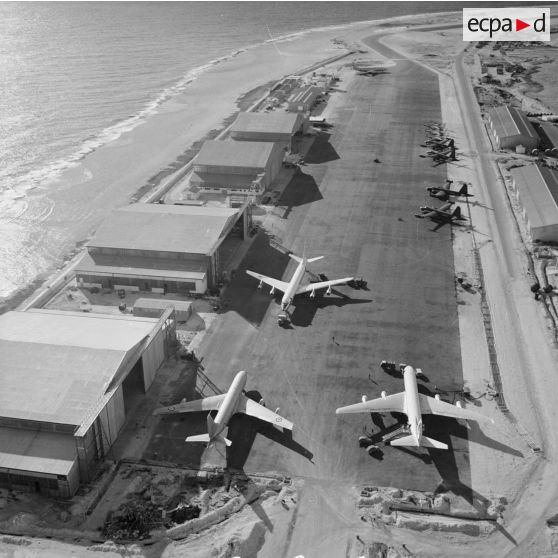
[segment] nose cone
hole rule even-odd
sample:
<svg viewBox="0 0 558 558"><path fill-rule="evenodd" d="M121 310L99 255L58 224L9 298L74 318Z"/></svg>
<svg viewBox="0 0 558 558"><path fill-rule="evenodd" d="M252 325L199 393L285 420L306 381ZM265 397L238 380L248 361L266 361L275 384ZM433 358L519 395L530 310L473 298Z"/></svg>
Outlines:
<svg viewBox="0 0 558 558"><path fill-rule="evenodd" d="M412 366L408 365L407 365L404 370L404 374L409 374L416 375L415 369Z"/></svg>

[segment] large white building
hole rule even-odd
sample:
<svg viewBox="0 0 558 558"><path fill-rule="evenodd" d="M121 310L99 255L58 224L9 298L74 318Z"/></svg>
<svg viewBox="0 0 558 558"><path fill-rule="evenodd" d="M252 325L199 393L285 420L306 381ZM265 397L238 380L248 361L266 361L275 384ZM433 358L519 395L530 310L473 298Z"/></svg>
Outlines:
<svg viewBox="0 0 558 558"><path fill-rule="evenodd" d="M521 205L524 218L533 240L558 242L558 173L540 165L532 164L525 166L511 169L512 184L516 197Z"/></svg>
<svg viewBox="0 0 558 558"><path fill-rule="evenodd" d="M285 151L292 151L293 145L293 137L298 133L302 133L304 130L305 119L302 114L294 113L288 113L284 111L269 112L271 113L244 112L240 112L231 127L230 132L231 138L238 141L274 142L279 144Z"/></svg>
<svg viewBox="0 0 558 558"><path fill-rule="evenodd" d="M524 147L528 152L537 147L539 143L539 137L531 123L523 111L507 106L499 106L489 110L487 116L489 128L496 144L501 149L514 149L520 146Z"/></svg>
<svg viewBox="0 0 558 558"><path fill-rule="evenodd" d="M138 403L153 381L157 371L174 346L176 334L173 309L168 309L159 319L126 317L115 315L42 310L14 311L0 315L0 486L40 492L49 495L67 497L73 495L81 482L89 481L116 439L131 408Z"/></svg>
<svg viewBox="0 0 558 558"><path fill-rule="evenodd" d="M207 192L246 197L252 196L257 199L271 184L280 170L285 152L284 147L274 142L252 141L228 141L210 140L204 142L200 151L193 162L194 171L190 181L191 185Z"/></svg>
<svg viewBox="0 0 558 558"><path fill-rule="evenodd" d="M236 208L190 205L173 205L137 203L114 210L102 224L87 245L87 253L75 269L79 286L156 292L162 294L173 293L188 294L192 292L203 293L219 282L222 269L221 246L236 226L241 237L245 238L247 234L247 207Z"/></svg>

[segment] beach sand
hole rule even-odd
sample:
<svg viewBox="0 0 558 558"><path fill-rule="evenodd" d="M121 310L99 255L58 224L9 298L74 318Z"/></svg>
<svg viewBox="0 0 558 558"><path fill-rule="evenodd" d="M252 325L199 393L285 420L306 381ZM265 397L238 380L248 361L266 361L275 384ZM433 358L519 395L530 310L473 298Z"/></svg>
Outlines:
<svg viewBox="0 0 558 558"><path fill-rule="evenodd" d="M215 65L200 75L185 91L162 104L157 113L136 128L84 157L76 167L67 170L53 183L30 190L19 202L19 212L0 223L4 241L0 251L0 298L4 310L11 308L36 285L31 284L38 278L44 279L63 265L79 243L90 237L111 209L129 203L134 193L149 186L156 186L159 181L192 156L192 146L212 130L222 129L228 119L239 110L237 100L247 92L323 60L344 53L345 49L331 42L332 30L310 33L285 41L249 49Z"/></svg>

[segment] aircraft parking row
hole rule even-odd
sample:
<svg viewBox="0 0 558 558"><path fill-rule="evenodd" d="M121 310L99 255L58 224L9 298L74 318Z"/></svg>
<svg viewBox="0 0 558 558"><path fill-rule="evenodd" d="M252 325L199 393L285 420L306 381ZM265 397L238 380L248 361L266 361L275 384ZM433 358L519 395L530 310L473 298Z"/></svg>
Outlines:
<svg viewBox="0 0 558 558"><path fill-rule="evenodd" d="M337 408L335 414L362 413L403 413L407 418L405 424L389 435L382 437L382 441L393 446L424 447L442 450L448 449L447 444L424 435L422 415L427 414L451 417L464 420L493 421L481 414L462 407L459 401L454 405L441 400L438 393L433 397L419 393L417 380L420 370L407 365L401 365L401 373L404 384L404 391L390 395L382 390L381 397L369 400L364 395L361 402ZM207 434L186 437L186 441L229 446L231 442L224 433L230 419L236 413L246 414L267 422L280 429L292 430L295 425L275 412L268 410L261 401L257 402L247 397L244 389L247 378L245 370L236 374L227 393L158 409L155 414L183 413L207 411ZM326 289L326 294L332 294L332 286L363 283L362 279L352 276L339 279L305 282L308 264L321 260L323 256L308 258L305 247L302 256L288 254L298 264L289 281L283 281L249 270L245 272L259 281L258 290L265 283L271 287L270 295L278 291L283 293L280 305L281 312L278 316L278 324L283 325L289 324L289 310L296 295L307 294L313 299L317 291ZM454 203L451 198L471 198L467 184L462 183L460 189L452 189L452 180L446 180L446 185L438 187L434 186L426 188L430 196L445 202L441 207L422 206L415 216L420 219L429 219L441 225L464 220L459 205L452 210ZM429 125L427 145L433 149L428 153L435 161L439 158L455 159L455 141L449 138L443 124ZM376 447L368 436L360 440L372 452ZM210 413L217 411L215 418Z"/></svg>

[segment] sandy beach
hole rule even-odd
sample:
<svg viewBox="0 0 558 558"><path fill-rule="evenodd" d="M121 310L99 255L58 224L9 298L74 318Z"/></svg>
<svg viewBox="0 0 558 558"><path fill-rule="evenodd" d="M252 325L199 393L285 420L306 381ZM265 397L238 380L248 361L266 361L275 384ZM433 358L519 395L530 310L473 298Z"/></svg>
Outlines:
<svg viewBox="0 0 558 558"><path fill-rule="evenodd" d="M222 129L239 108L239 99L252 91L245 105L264 93L266 84L348 51L349 47L388 28L405 29L401 17L373 24L359 24L312 32L244 51L208 69L181 94L165 102L154 116L117 140L93 152L46 189L31 191L19 216L0 225L11 261L20 261L18 269L3 270L11 280L0 294L5 296L4 310L15 305L31 289L13 296L13 286L51 275L94 231L110 210L157 186L188 161L200 140L212 131ZM493 303L491 307L501 367L507 371L504 385L509 404L522 427L521 433L499 412L493 399L483 400L483 411L496 418L496 426L467 431L467 450L457 446L456 458L466 460L471 472L455 481L471 485L471 494L507 500L511 505L499 525L509 526L520 544L536 536L539 551L545 542L541 512L533 502L540 497L546 516L554 511L550 489L543 499L540 494L552 485L551 468L530 451L530 435L543 442L549 459L555 456L556 438L551 428L554 412L543 412L544 425L534 424L532 406L541 401L549 409L551 396L541 391L553 383L554 356L542 334L545 327L526 287L521 254L514 254L511 272L506 277L499 257L483 238L481 257ZM416 533L410 529L373 525L369 527L354 507L359 487L331 486L323 493L308 480L317 473L313 462L300 492L300 507L287 508L271 501L263 507L273 525L263 543L255 534L238 536L249 556L275 556L279 546L290 556L311 542L328 556L338 556L346 547L346 555L356 557L364 546L360 538L388 543L396 556L407 556L406 542L419 556L466 555L484 556L489 543L487 538L470 539L458 530L450 535ZM401 54L399 64L417 62L429 71L440 92L442 118L456 138L463 163L435 172L475 184L476 200L469 213L476 234L503 243L491 228L491 217L480 202L493 205L484 191L495 179L479 167L479 147L489 148L465 128L469 125L455 83L455 57L460 57L461 43L443 30L437 38L426 39L420 32L389 37L379 43ZM458 315L450 326L459 329L460 344L452 348L462 356L463 382L475 394L484 392L491 379L478 297L459 291L457 295ZM222 370L217 364L224 352L229 363L252 347L261 347L249 356L267 358L275 335L262 328L260 343L255 342L258 329L246 325L248 342L237 342L238 326L224 317L208 337L204 364L211 370ZM259 519L256 509L246 509L242 516L186 542L158 548L138 548L137 555L151 556L206 555L210 546L226 548L228 540ZM121 554L118 548L81 547L41 540L20 548L12 540L0 541L0 555L15 556L86 556L103 549L109 556ZM461 229L450 237L456 271L473 278L478 271L472 255L470 230ZM332 331L339 340L349 330L328 319L329 308L322 308L311 330L327 332L322 340L333 361L341 349L328 343ZM435 345L443 337L427 331L420 333L425 346L424 362L434 361L433 352L448 353L448 347ZM491 539L493 555L505 555L515 543L503 529ZM333 115L352 114L347 91L340 91L327 108ZM335 261L337 236L318 247L324 252L332 250L329 261ZM211 351L208 345L226 329L230 330L230 347L215 341ZM320 185L326 202L335 195L331 181ZM519 309L523 325L507 317L506 308ZM291 228L299 211L300 224L306 221L305 209L298 209L288 223ZM517 242L509 232L512 217L508 214L502 234ZM290 228L287 244L294 245L300 229ZM362 345L369 349L372 326L362 335ZM324 221L310 212L308 228ZM312 336L308 333L291 342L293 347ZM541 369L533 379L523 371L536 370L537 363ZM432 23L428 17L413 21L414 25ZM376 299L382 290L378 279L374 284ZM300 375L307 373L311 365L303 361ZM335 390L339 390L339 374L334 374ZM336 321L343 309L332 308ZM383 319L377 327L381 331L389 321ZM348 80L343 84L347 90L355 85ZM312 354L304 347L295 354ZM343 147L343 133L335 140ZM398 303L391 301L388 316ZM408 148L418 152L418 141ZM444 48L444 57L432 54ZM387 168L389 154L381 157ZM503 285L514 279L509 291ZM377 131L381 117L372 124ZM345 360L339 369L349 368ZM436 24L445 20L438 14ZM421 469L414 465L413 476ZM362 57L373 57L371 50Z"/></svg>
<svg viewBox="0 0 558 558"><path fill-rule="evenodd" d="M155 186L168 169L175 169L184 159L193 144L205 136L209 131L222 128L226 119L238 110L237 101L242 95L260 86L307 67L319 61L341 54L345 49L332 43L333 31L322 31L303 35L274 44L268 44L247 50L210 68L193 81L184 93L170 99L161 106L158 112L133 130L86 156L77 166L64 172L54 183L32 190L21 201L18 213L0 224L4 241L1 249L0 258L9 268L0 268L0 301L4 303L4 310L14 306L34 289L33 280L43 279L53 273L75 249L77 245L88 238L111 209L128 203L133 194L147 185ZM14 291L25 286L25 290L19 294Z"/></svg>

